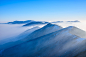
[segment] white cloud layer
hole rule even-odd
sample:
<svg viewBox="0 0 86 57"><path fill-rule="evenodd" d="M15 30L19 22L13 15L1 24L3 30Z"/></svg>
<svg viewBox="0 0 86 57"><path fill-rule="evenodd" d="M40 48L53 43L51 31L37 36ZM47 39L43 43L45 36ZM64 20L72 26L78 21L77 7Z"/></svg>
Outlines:
<svg viewBox="0 0 86 57"><path fill-rule="evenodd" d="M80 22L68 22L56 23L58 25L62 26L64 28L70 26L74 26L83 30L86 31L86 20L80 20Z"/></svg>
<svg viewBox="0 0 86 57"><path fill-rule="evenodd" d="M0 24L0 41L4 41L3 40L12 38L17 36L29 29L34 28L32 27L37 27L37 26L41 28L42 27L45 25L41 25L31 26L21 27L24 25L22 24L17 24L19 25L15 24Z"/></svg>

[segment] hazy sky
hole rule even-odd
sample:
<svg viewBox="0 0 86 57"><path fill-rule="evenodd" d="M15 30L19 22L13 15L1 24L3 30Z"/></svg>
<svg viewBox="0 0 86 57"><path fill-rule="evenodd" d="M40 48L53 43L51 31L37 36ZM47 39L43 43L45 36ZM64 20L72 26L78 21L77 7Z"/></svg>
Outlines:
<svg viewBox="0 0 86 57"><path fill-rule="evenodd" d="M0 0L0 22L7 21L22 20L36 20L49 21L64 20L85 20L86 18L86 0Z"/></svg>

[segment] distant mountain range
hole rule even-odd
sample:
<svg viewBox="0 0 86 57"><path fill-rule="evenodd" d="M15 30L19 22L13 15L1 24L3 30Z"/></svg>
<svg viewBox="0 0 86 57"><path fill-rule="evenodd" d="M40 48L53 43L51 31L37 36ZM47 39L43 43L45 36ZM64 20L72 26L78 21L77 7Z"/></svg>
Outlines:
<svg viewBox="0 0 86 57"><path fill-rule="evenodd" d="M50 22L53 23L57 23L68 22L81 22L77 20L74 21L60 21Z"/></svg>
<svg viewBox="0 0 86 57"><path fill-rule="evenodd" d="M3 44L2 47L0 47L1 50L2 48L8 48L10 46L11 47L11 44L12 46L17 45L19 43L19 44L25 42L28 39L29 40L51 33L51 32L54 32L61 29L62 27L52 24L49 23L49 24L47 24L47 25L40 29L37 27L30 29L19 35L18 37L16 37L16 40L18 38L18 39L21 39L21 40L16 41L16 43L15 42L11 42L11 43L10 42L5 44L5 47L4 46ZM51 30L48 32L48 30ZM31 33L31 31L33 32ZM24 39L22 39L23 37ZM34 37L34 36L36 36ZM38 30L37 29L38 29ZM47 32L46 31L47 31ZM31 34L30 34L31 33ZM34 35L34 36L33 36ZM25 38L24 37L25 37ZM28 38L29 38L29 39Z"/></svg>
<svg viewBox="0 0 86 57"><path fill-rule="evenodd" d="M36 21L31 21L33 22L30 22L22 26L26 26L35 25L45 24L49 23L48 22Z"/></svg>
<svg viewBox="0 0 86 57"><path fill-rule="evenodd" d="M45 22L47 25L46 25L43 27L39 29L38 28L29 34L28 35L29 31L25 31L24 33L17 37L22 38L18 40L19 41L11 42L7 43L9 44L4 44L3 47L6 47L0 51L0 56L3 57L75 57L73 56L78 57L82 57L80 56L85 57L86 57L86 32L78 28L73 26L68 26L70 27L63 28L60 26L54 24L48 23L48 24ZM24 35L24 39L23 37L22 39L23 36L21 35ZM31 25L29 24L31 23L27 24L27 25ZM36 24L38 23L33 23Z"/></svg>
<svg viewBox="0 0 86 57"><path fill-rule="evenodd" d="M28 20L24 21L16 21L5 23L4 24L26 24L22 26L26 26L37 25L43 24L54 23L58 23L69 22L67 23L71 22L69 23L81 22L77 20L73 21L56 21L52 22L40 21L35 21L31 20ZM4 23L0 23L1 24L2 24Z"/></svg>
<svg viewBox="0 0 86 57"><path fill-rule="evenodd" d="M4 24L25 24L22 26L28 26L35 25L48 24L50 22L40 21L35 21L31 20L27 20L25 21L16 21L5 23ZM2 24L4 23L0 23Z"/></svg>
<svg viewBox="0 0 86 57"><path fill-rule="evenodd" d="M25 21L17 21L9 22L6 24L23 24L31 22L33 20L27 20Z"/></svg>

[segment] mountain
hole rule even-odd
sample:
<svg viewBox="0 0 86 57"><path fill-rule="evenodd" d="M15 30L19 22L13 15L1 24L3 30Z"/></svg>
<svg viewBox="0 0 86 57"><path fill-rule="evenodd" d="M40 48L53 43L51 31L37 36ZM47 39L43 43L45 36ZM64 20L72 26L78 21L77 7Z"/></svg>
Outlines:
<svg viewBox="0 0 86 57"><path fill-rule="evenodd" d="M73 21L66 21L69 22L81 22L77 20Z"/></svg>
<svg viewBox="0 0 86 57"><path fill-rule="evenodd" d="M36 38L56 31L62 29L62 27L53 24L50 24L50 23L39 29L38 27L35 27L35 28L28 30L24 32L18 36L14 38L14 41L11 41L11 42L6 43L6 44L2 45L0 48L0 49L5 49L9 47L11 47L18 44L23 43L23 42L27 41L27 38L28 40L31 40L35 38ZM18 40L18 41L15 41L15 40ZM12 38L13 39L13 38ZM18 40L19 39L19 40Z"/></svg>
<svg viewBox="0 0 86 57"><path fill-rule="evenodd" d="M16 37L18 41L19 40L25 38L27 36L32 33L36 30L40 29L41 28L37 26L32 28L30 29L29 29L22 33L18 36Z"/></svg>
<svg viewBox="0 0 86 57"><path fill-rule="evenodd" d="M78 28L71 26L70 27L64 28L57 31L55 31L51 33L47 34L43 36L38 37L36 35L36 33L35 36L33 34L34 38L36 36L37 38L36 38L29 40L29 37L26 42L20 44L4 50L1 50L1 56L4 57L68 57L81 56L76 54L80 54L78 53L82 52L85 50L86 50L86 38L81 38L78 36L73 34L74 33L76 32L74 32L73 31L71 35L71 30L72 32L73 30L74 29L80 30ZM54 25L50 26L52 25L50 24L47 25L51 27ZM47 27L46 25L45 28ZM37 31L39 31L38 29ZM82 30L81 32L83 32Z"/></svg>
<svg viewBox="0 0 86 57"><path fill-rule="evenodd" d="M86 57L86 50L82 52L81 52L74 57Z"/></svg>
<svg viewBox="0 0 86 57"><path fill-rule="evenodd" d="M33 20L27 20L25 21L17 21L9 22L6 24L23 24L31 22Z"/></svg>
<svg viewBox="0 0 86 57"><path fill-rule="evenodd" d="M35 31L29 35L24 39L23 38L23 42L25 39L25 42L28 38L30 40L44 35L57 31L63 28L59 26L54 24L49 23L43 27L42 28Z"/></svg>
<svg viewBox="0 0 86 57"><path fill-rule="evenodd" d="M85 34L85 32L77 28L72 26L65 28L62 29L61 27L53 24L48 23L50 24L48 24L42 28L35 31L31 33L31 34L26 37L25 36L25 40L24 39L20 41L24 41L26 41L22 43L9 48L4 50L4 49L0 51L0 53L1 51L0 56L5 57L68 57L79 56L81 55L77 55L80 53L85 51L83 50L86 50L86 38L80 38L83 36L78 33L82 32L81 33L85 35L84 32ZM79 34L75 34L76 33L77 33ZM75 28L75 32L74 30Z"/></svg>
<svg viewBox="0 0 86 57"><path fill-rule="evenodd" d="M33 21L29 23L28 23L22 26L26 26L35 25L45 24L49 23L47 22L37 21Z"/></svg>
<svg viewBox="0 0 86 57"><path fill-rule="evenodd" d="M79 36L81 38L86 38L86 32L76 27L72 26L70 26L71 30L68 32L74 35Z"/></svg>
<svg viewBox="0 0 86 57"><path fill-rule="evenodd" d="M61 23L65 21L56 21L54 22L50 22L53 23Z"/></svg>
<svg viewBox="0 0 86 57"><path fill-rule="evenodd" d="M37 27L34 27L32 28L27 30L16 37L13 37L11 38L0 42L0 50L3 49L5 49L13 46L19 44L15 42L17 41L24 38L34 31L41 28Z"/></svg>
<svg viewBox="0 0 86 57"><path fill-rule="evenodd" d="M77 22L81 22L77 20L73 21L60 21L50 22L53 23L58 23L69 22L74 22L72 23Z"/></svg>

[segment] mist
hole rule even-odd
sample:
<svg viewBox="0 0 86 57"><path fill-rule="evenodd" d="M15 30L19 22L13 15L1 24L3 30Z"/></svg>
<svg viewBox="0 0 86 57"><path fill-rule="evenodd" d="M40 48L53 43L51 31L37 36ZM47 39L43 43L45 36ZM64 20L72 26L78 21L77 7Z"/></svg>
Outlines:
<svg viewBox="0 0 86 57"><path fill-rule="evenodd" d="M0 44L1 44L11 41L15 40L16 41L17 40L16 37L28 30L34 28L35 27L39 27L40 28L44 26L45 25L40 25L28 26L23 27L24 24L0 24ZM34 31L34 30L27 33L29 34ZM14 38L15 38L15 39L14 40Z"/></svg>
<svg viewBox="0 0 86 57"><path fill-rule="evenodd" d="M67 22L55 23L53 23L63 27L64 28L70 26L74 26L85 31L86 31L86 20L80 20L80 22Z"/></svg>

